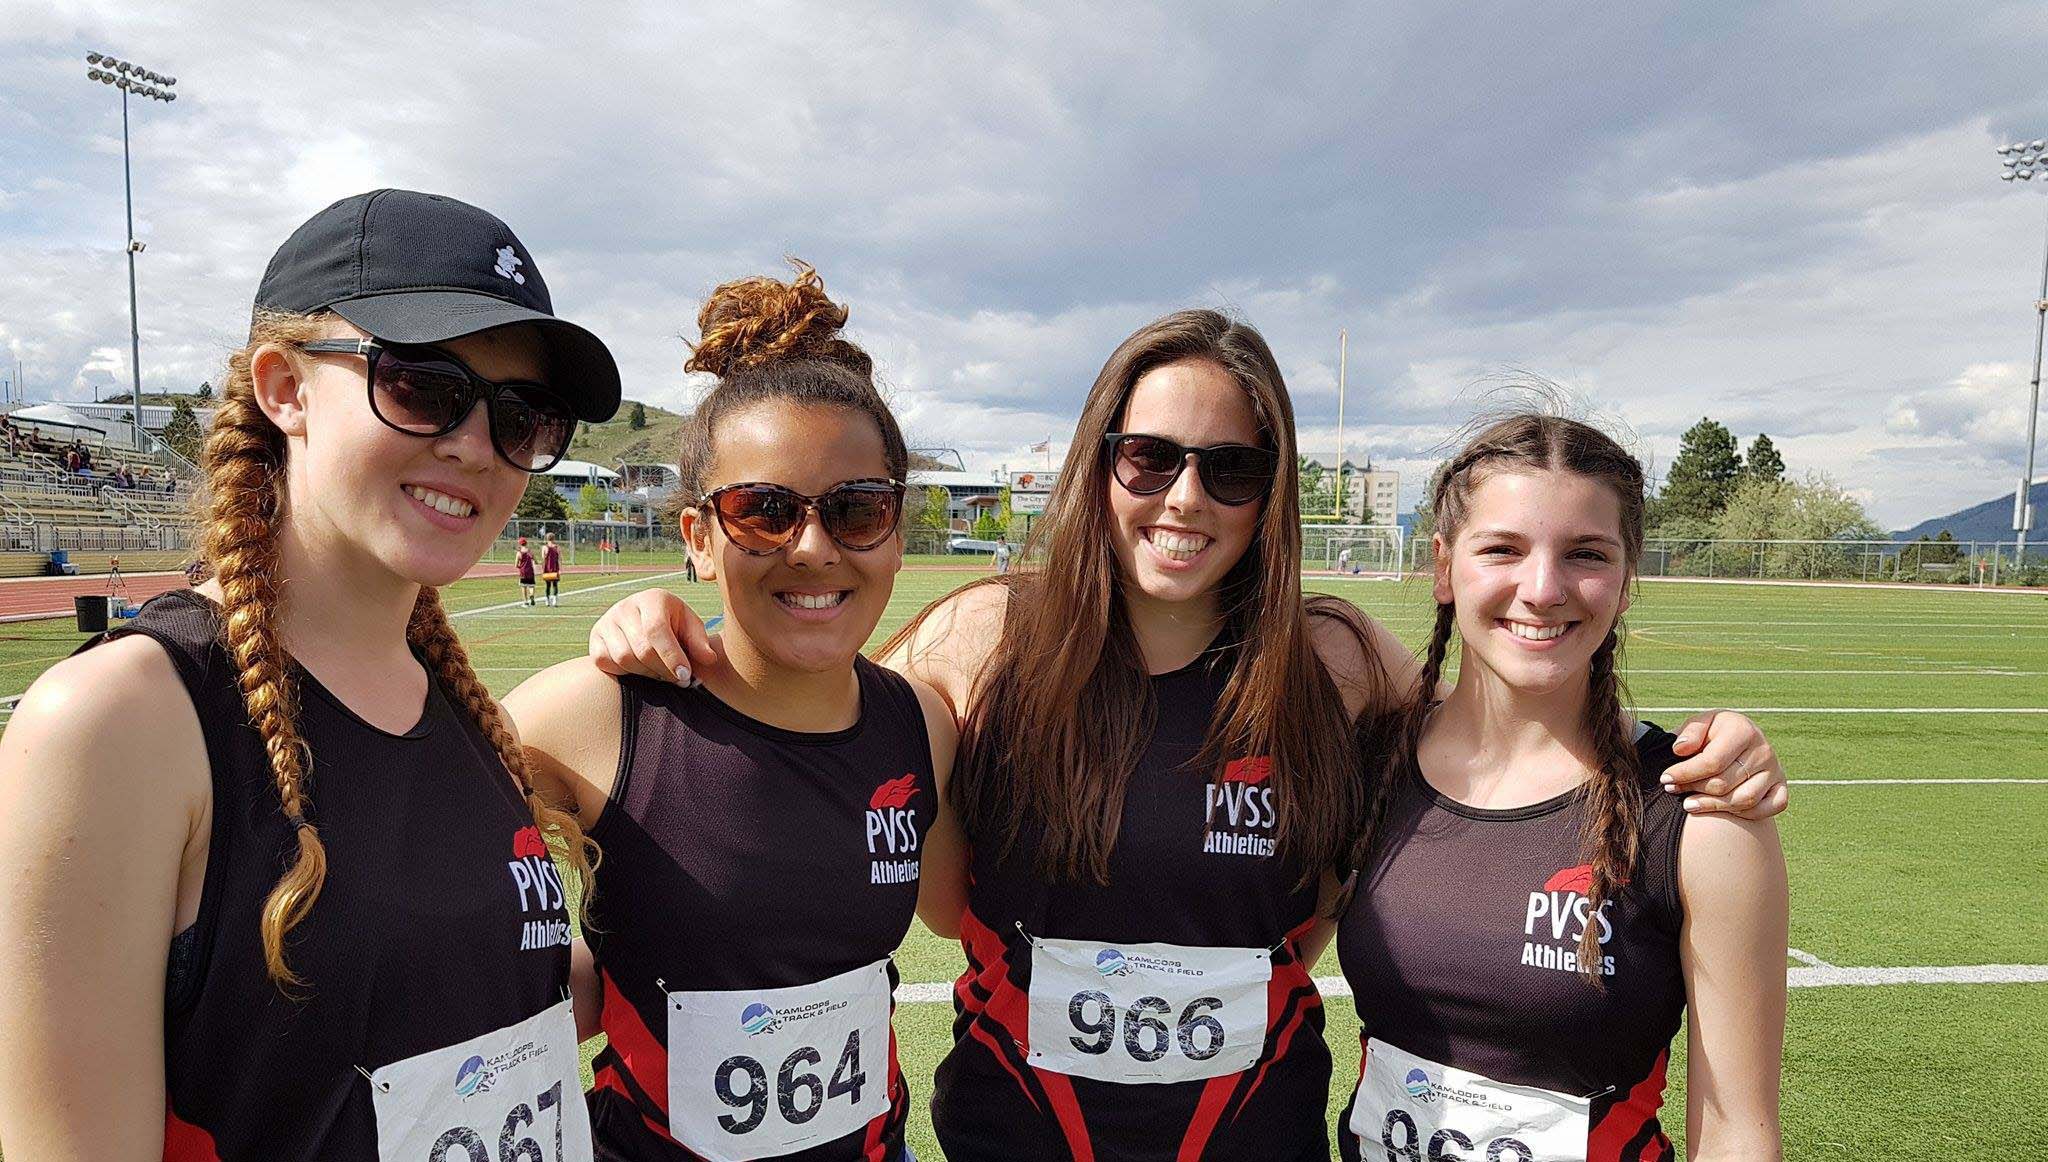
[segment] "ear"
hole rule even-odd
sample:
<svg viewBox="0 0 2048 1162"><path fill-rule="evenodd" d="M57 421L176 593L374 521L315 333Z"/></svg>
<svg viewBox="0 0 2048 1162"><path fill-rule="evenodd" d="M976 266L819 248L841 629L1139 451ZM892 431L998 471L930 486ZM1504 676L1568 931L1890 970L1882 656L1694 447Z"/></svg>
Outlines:
<svg viewBox="0 0 2048 1162"><path fill-rule="evenodd" d="M307 390L302 367L285 347L264 343L252 354L250 364L255 401L267 418L289 437L304 437L307 426Z"/></svg>
<svg viewBox="0 0 2048 1162"><path fill-rule="evenodd" d="M698 577L702 580L717 580L716 557L712 551L711 536L711 519L700 507L684 507L680 517L680 530L686 549L694 563Z"/></svg>
<svg viewBox="0 0 2048 1162"><path fill-rule="evenodd" d="M1440 534L1432 534L1433 581L1433 600L1440 605L1452 603L1453 599L1450 580L1450 565L1444 540Z"/></svg>

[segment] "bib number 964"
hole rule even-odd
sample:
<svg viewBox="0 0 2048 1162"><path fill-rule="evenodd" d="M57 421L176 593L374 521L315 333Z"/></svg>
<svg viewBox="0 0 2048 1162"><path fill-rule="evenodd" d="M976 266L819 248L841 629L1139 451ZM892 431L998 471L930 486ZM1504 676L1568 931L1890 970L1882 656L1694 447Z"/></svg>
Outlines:
<svg viewBox="0 0 2048 1162"><path fill-rule="evenodd" d="M513 1105L498 1133L495 1156L489 1152L483 1136L477 1129L460 1125L449 1128L439 1136L427 1152L424 1162L558 1162L563 1158L562 1083L558 1081L535 1097L532 1104L520 1102ZM545 1150L541 1144L523 1132L553 1110L552 1152Z"/></svg>
<svg viewBox="0 0 2048 1162"><path fill-rule="evenodd" d="M1381 1131L1381 1142L1386 1152L1387 1162L1482 1162L1535 1162L1535 1156L1528 1146L1515 1138L1505 1136L1486 1141L1480 1154L1450 1153L1452 1147L1468 1151L1481 1148L1465 1135L1454 1129L1442 1128L1430 1133L1425 1147L1415 1121L1406 1110L1395 1108L1387 1112Z"/></svg>
<svg viewBox="0 0 2048 1162"><path fill-rule="evenodd" d="M1220 997L1200 996L1185 1004L1171 1029L1166 1021L1174 1012L1164 997L1143 996L1121 1011L1108 994L1098 990L1086 990L1073 994L1068 1005L1068 1017L1074 1029L1088 1037L1072 1036L1068 1040L1077 1051L1093 1055L1108 1054L1119 1042L1131 1059L1147 1063L1158 1061L1174 1048L1191 1061L1206 1061L1223 1051L1226 1040L1224 1025L1211 1014L1223 1007Z"/></svg>
<svg viewBox="0 0 2048 1162"><path fill-rule="evenodd" d="M720 1114L717 1123L730 1134L748 1134L761 1126L768 1112L771 1092L782 1121L801 1126L816 1117L828 1101L843 1098L851 1105L858 1105L867 1078L861 1059L861 1032L857 1029L849 1033L829 1080L821 1079L816 1070L824 1061L818 1049L801 1045L780 1062L771 1091L766 1066L756 1058L742 1054L728 1057L715 1069L712 1080L715 1097L726 1106L747 1112L739 1116Z"/></svg>

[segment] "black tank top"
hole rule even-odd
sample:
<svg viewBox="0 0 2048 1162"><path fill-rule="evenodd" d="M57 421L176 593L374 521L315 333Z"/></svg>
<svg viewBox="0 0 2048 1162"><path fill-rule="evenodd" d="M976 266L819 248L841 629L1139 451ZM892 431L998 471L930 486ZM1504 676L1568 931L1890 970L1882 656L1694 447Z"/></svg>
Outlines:
<svg viewBox="0 0 2048 1162"><path fill-rule="evenodd" d="M1299 886L1300 869L1274 853L1271 764L1260 756L1235 759L1220 776L1194 766L1239 650L1225 641L1180 670L1151 677L1156 727L1128 783L1107 886L1088 881L1048 884L1037 870L1038 844L1028 823L1007 855L977 845L962 936L969 966L956 985L955 1044L938 1068L932 1112L938 1139L951 1162L1042 1160L1277 1162L1328 1158L1325 1121L1330 1067L1320 998L1294 944L1313 923L1317 885ZM1155 943L1204 948L1273 948L1264 1045L1249 1069L1201 1080L1131 1084L1034 1068L1028 1034L1032 955L1028 936L1112 944Z"/></svg>
<svg viewBox="0 0 2048 1162"><path fill-rule="evenodd" d="M174 591L150 600L134 622L98 640L142 633L166 649L199 716L212 773L212 828L198 917L175 941L166 1030L167 1162L377 1159L377 1135L370 1082L360 1073L516 1024L561 1002L568 984L568 919L559 882L530 815L493 747L431 680L420 722L402 736L383 732L358 718L301 669L298 726L311 754L310 813L327 851L327 874L319 899L287 939L288 962L309 984L294 1000L267 978L258 923L263 902L297 853L258 734L249 723L232 661L218 642L218 608L194 591Z"/></svg>
<svg viewBox="0 0 2048 1162"><path fill-rule="evenodd" d="M1602 912L1612 934L1602 943L1602 989L1591 986L1577 971L1577 949L1591 872L1582 859L1577 791L1531 806L1501 810L1473 808L1443 797L1414 772L1402 777L1386 821L1386 840L1340 921L1337 945L1366 1037L1497 1082L1592 1098L1588 1162L1670 1159L1674 1150L1659 1121L1669 1051L1686 1003L1678 946L1682 915L1678 884L1678 848L1686 817L1679 798L1659 789L1660 772L1675 762L1672 734L1647 726L1636 741L1644 772L1640 860L1628 884ZM1338 1138L1347 1161L1361 1157L1347 1107ZM1382 1143L1375 1139L1365 1157L1376 1158Z"/></svg>
<svg viewBox="0 0 2048 1162"><path fill-rule="evenodd" d="M900 946L916 913L920 854L938 802L928 734L918 696L904 677L857 657L861 704L858 723L842 732L805 733L780 729L743 715L703 689L633 678L623 678L621 763L609 802L591 832L603 849L604 888L593 897L585 938L600 968L607 1046L593 1063L592 1118L600 1158L677 1162L697 1158L669 1134L668 992L760 990L812 984L885 960ZM794 1162L891 1162L901 1155L910 1099L891 1038L885 1063L889 1110L854 1133L780 1156ZM709 1086L690 1098L726 1114ZM777 1062L765 1057L767 1085L778 1084ZM775 1056L773 1037L762 1039L763 1052ZM825 1078L836 1063L826 1059L817 1072Z"/></svg>

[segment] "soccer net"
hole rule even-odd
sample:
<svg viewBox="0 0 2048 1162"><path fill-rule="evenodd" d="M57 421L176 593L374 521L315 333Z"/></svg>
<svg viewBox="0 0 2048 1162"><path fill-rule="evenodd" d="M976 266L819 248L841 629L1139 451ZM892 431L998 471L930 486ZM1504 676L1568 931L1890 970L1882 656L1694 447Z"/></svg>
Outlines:
<svg viewBox="0 0 2048 1162"><path fill-rule="evenodd" d="M1398 527L1358 525L1344 526L1312 525L1303 527L1304 568L1319 568L1341 576L1399 580L1406 566L1404 534Z"/></svg>

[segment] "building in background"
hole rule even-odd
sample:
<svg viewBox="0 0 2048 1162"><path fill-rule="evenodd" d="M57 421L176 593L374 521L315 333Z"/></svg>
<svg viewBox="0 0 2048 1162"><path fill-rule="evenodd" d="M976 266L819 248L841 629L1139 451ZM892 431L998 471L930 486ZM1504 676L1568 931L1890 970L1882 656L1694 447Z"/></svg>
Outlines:
<svg viewBox="0 0 2048 1162"><path fill-rule="evenodd" d="M1374 469L1369 462L1361 469L1347 463L1345 473L1344 517L1351 523L1385 526L1397 525L1400 493L1400 474L1396 471Z"/></svg>

